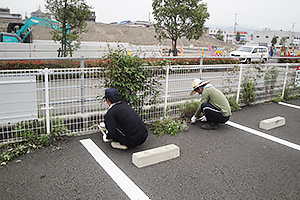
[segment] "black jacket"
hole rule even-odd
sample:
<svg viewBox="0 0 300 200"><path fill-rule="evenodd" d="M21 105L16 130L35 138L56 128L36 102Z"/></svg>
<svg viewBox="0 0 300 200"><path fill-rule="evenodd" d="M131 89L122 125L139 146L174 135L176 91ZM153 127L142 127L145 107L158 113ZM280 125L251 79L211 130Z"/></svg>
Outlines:
<svg viewBox="0 0 300 200"><path fill-rule="evenodd" d="M104 116L106 129L108 130L108 139L112 139L121 143L127 146L136 146L144 142L148 134L147 128L145 126L140 116L127 104L122 102L123 103L117 103L110 108Z"/></svg>

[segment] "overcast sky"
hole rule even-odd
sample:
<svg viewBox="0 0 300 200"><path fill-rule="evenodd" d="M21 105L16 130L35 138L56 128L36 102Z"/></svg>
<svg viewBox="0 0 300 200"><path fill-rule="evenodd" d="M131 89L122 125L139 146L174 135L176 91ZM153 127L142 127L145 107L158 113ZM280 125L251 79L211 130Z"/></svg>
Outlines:
<svg viewBox="0 0 300 200"><path fill-rule="evenodd" d="M268 0L251 0L247 1L235 0L202 0L208 4L208 10L210 14L210 18L206 24L212 26L223 29L225 28L233 30L236 13L237 30L241 31L245 28L257 30L262 30L265 28L269 28L272 30L279 30L300 32L300 0L286 0L282 1ZM152 20L152 15L148 15L152 12L152 0L85 0L89 5L93 6L93 9L96 13L96 21L105 23L118 22L125 20L129 20L133 21L140 20ZM29 16L31 12L37 10L40 6L42 11L45 11L44 5L46 0L0 0L0 7L9 7L12 13L20 13L24 19L25 13Z"/></svg>

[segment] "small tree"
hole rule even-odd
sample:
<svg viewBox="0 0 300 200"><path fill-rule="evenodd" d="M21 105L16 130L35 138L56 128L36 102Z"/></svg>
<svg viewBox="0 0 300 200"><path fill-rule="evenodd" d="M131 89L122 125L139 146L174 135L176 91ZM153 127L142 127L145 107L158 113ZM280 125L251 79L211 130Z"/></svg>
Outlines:
<svg viewBox="0 0 300 200"><path fill-rule="evenodd" d="M199 39L202 35L205 21L209 18L209 14L207 10L207 6L205 3L201 3L201 0L180 0L182 1L174 0L153 0L152 6L153 8L153 13L155 21L154 27L157 35L156 36L160 42L162 39L171 39L173 51L173 55L177 55L177 51L176 47L178 38L185 37L189 40L192 39Z"/></svg>
<svg viewBox="0 0 300 200"><path fill-rule="evenodd" d="M277 44L277 36L274 35L271 41L271 42L273 45Z"/></svg>
<svg viewBox="0 0 300 200"><path fill-rule="evenodd" d="M46 0L45 8L49 11L49 15L57 21L61 23L61 31L57 30L53 30L51 33L53 41L60 41L61 45L62 56L65 57L69 54L67 52L71 53L75 50L80 46L79 34L87 31L86 28L87 24L86 22L91 16L91 10L90 12L91 7L86 4L84 0Z"/></svg>
<svg viewBox="0 0 300 200"><path fill-rule="evenodd" d="M103 84L105 88L110 88L112 87L117 88L124 101L133 107L139 110L144 106L145 101L153 103L156 103L160 90L159 78L153 70L143 65L143 59L137 56L130 56L125 49L118 48L114 50L109 48L109 52L103 58L107 64L102 68L104 76Z"/></svg>
<svg viewBox="0 0 300 200"><path fill-rule="evenodd" d="M224 35L222 35L222 32L220 28L217 32L216 37L216 39L223 41L224 39Z"/></svg>
<svg viewBox="0 0 300 200"><path fill-rule="evenodd" d="M280 40L280 44L279 42L280 45L285 45L286 41L286 37L282 37Z"/></svg>

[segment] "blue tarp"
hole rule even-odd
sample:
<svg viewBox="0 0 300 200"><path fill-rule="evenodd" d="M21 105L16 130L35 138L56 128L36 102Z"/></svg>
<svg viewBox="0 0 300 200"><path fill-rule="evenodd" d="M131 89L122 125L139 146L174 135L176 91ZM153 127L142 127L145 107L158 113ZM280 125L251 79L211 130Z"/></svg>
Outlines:
<svg viewBox="0 0 300 200"><path fill-rule="evenodd" d="M128 21L123 21L116 24L118 25L123 25L121 24L131 23L131 21L127 20Z"/></svg>

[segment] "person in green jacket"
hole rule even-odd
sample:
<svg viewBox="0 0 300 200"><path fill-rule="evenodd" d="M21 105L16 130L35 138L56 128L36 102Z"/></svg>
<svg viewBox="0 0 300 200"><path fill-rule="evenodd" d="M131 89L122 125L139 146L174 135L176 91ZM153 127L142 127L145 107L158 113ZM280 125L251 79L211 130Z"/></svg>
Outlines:
<svg viewBox="0 0 300 200"><path fill-rule="evenodd" d="M206 81L198 79L194 79L192 82L193 91L189 95L193 95L197 93L201 94L200 104L191 120L191 123L195 123L196 120L199 119L202 121L206 121L208 122L200 127L203 129L210 130L214 130L218 129L220 123L224 123L228 121L231 115L231 108L229 103L227 99L223 93L211 85L210 81Z"/></svg>

